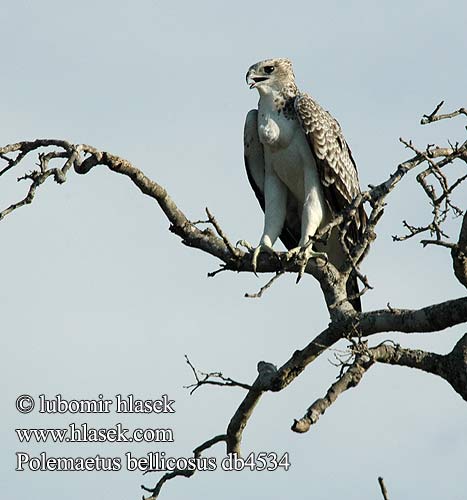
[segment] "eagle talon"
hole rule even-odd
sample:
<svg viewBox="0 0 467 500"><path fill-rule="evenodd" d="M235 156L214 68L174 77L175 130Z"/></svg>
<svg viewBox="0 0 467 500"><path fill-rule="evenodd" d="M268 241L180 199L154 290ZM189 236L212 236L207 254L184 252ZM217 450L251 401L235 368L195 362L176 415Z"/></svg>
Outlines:
<svg viewBox="0 0 467 500"><path fill-rule="evenodd" d="M259 244L254 250L252 260L252 265L254 274L257 276L256 270L257 268L257 260L261 252L266 252L277 257L278 258L277 254L276 253L273 248L267 245L261 244Z"/></svg>
<svg viewBox="0 0 467 500"><path fill-rule="evenodd" d="M291 249L285 253L285 257L287 261L289 261L297 257L299 253L302 249L303 248L299 246Z"/></svg>
<svg viewBox="0 0 467 500"><path fill-rule="evenodd" d="M253 252L255 248L247 241L245 240L238 240L236 243L236 248L240 247L239 246L243 247L249 251L249 252Z"/></svg>
<svg viewBox="0 0 467 500"><path fill-rule="evenodd" d="M267 245L261 244L255 247L245 240L240 240L236 242L236 247L242 246L243 247L253 254L252 257L252 265L254 274L257 275L256 271L257 267L257 261L259 256L261 252L266 252L274 256L280 261L279 257L272 247Z"/></svg>
<svg viewBox="0 0 467 500"><path fill-rule="evenodd" d="M296 259L300 263L300 267L297 278L296 283L300 281L306 269L309 260L313 258L319 258L323 259L328 263L328 255L324 252L318 252L313 250L312 245L306 245L302 247L297 247L290 250L286 253L286 260Z"/></svg>

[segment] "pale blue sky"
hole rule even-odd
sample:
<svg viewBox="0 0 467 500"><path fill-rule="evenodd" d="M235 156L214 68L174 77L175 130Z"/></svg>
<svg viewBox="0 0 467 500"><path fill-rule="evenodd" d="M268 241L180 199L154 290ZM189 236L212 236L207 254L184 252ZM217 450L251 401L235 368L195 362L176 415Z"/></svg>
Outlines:
<svg viewBox="0 0 467 500"><path fill-rule="evenodd" d="M0 143L51 136L87 143L127 158L166 188L190 219L201 219L208 205L233 241L244 238L256 243L261 233L262 215L243 171L243 118L258 99L243 80L249 65L263 58L280 56L293 59L298 84L338 118L358 163L362 185L380 183L409 153L397 142L400 135L421 145L463 138L461 121L420 128L418 119L444 98L448 110L467 105L465 64L467 5L462 1L236 2L87 1L21 1L0 5L2 58ZM253 381L259 359L281 364L328 324L318 284L309 277L296 286L294 276L281 279L260 301L243 299L243 293L256 291L267 278L225 273L208 280L205 273L218 268L215 259L182 246L154 202L143 197L126 179L99 168L84 177L71 173L65 186L44 185L32 207L23 208L1 223L3 331L0 359L3 371L1 486L4 499L17 500L29 495L46 500L140 499L139 484L156 484L159 474L144 477L135 472L101 473L15 472L15 450L58 456L121 456L162 450L173 456L186 456L201 442L223 431L243 395L242 390L206 388L190 396L183 387L193 379L183 357L187 353L201 370L219 370L244 382ZM264 396L244 434L243 451L289 451L292 467L288 472L248 473L211 472L170 482L160 498L253 499L316 498L322 500L372 500L380 497L376 476L384 475L392 498L463 499L466 491L467 405L442 379L401 368L374 367L359 387L344 395L306 436L294 434L288 429L314 399L323 395L338 372L324 355L284 392ZM376 243L364 269L376 289L362 299L365 310L386 306L415 307L466 294L452 275L448 253L438 248L423 249L415 242L392 244L391 235L402 231L401 219L423 224L430 211L410 175L392 196ZM20 393L53 395L59 392L70 399L133 393L142 398L156 398L165 392L176 401L176 415L78 416L18 415L13 403ZM14 427L59 427L84 422L99 428L113 425L120 420L130 427L172 426L176 443L159 447L147 445L19 445ZM390 338L408 345L447 353L465 329L457 328L438 335L383 335L373 341ZM2 207L21 196L26 186L14 182L22 169L1 180L0 197ZM450 234L456 235L458 221L452 221ZM221 444L211 452L220 458Z"/></svg>

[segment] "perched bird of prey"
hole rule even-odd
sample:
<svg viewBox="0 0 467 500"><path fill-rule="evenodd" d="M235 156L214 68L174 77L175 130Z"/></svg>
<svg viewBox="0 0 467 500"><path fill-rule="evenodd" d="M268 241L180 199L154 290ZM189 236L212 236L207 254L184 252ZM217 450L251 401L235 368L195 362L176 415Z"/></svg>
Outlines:
<svg viewBox="0 0 467 500"><path fill-rule="evenodd" d="M299 91L296 85L292 65L288 59L278 58L259 62L251 66L246 75L247 83L258 91L260 96L258 107L247 114L244 132L244 154L248 179L265 214L264 229L259 245L253 251L253 266L255 270L259 253L265 251L273 253L273 245L279 236L292 257L303 251L307 260L312 257L324 256L323 251L331 263L339 269L345 261L346 255L338 228L333 229L326 245L315 244L316 251L309 242L318 230L329 222L334 215L342 211L360 192L357 169L338 122L308 95ZM362 207L351 222L344 240L349 249L361 238L366 225L366 215ZM352 273L347 284L347 292L350 297L359 291L356 276ZM362 308L358 298L351 302L358 311Z"/></svg>

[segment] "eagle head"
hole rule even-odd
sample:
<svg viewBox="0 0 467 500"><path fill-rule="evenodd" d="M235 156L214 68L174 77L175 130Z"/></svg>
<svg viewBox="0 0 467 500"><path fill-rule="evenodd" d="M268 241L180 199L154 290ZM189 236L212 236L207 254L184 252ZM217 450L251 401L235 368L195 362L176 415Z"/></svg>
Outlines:
<svg viewBox="0 0 467 500"><path fill-rule="evenodd" d="M251 89L257 88L259 92L267 92L271 90L280 90L286 85L294 82L295 77L293 71L292 64L290 60L283 58L275 58L258 62L250 67L246 75L246 80Z"/></svg>

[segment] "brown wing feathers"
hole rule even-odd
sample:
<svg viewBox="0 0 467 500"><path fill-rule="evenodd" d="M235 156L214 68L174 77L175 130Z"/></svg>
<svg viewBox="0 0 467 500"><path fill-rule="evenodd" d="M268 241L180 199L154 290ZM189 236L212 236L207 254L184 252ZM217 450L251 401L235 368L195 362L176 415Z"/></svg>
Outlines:
<svg viewBox="0 0 467 500"><path fill-rule="evenodd" d="M325 195L332 210L337 214L350 204L360 191L357 170L349 148L343 136L340 126L336 120L307 94L299 94L295 100L295 110L304 130L313 153L316 159L319 172ZM362 209L351 226L349 237L353 239L357 238L364 232L366 217Z"/></svg>

